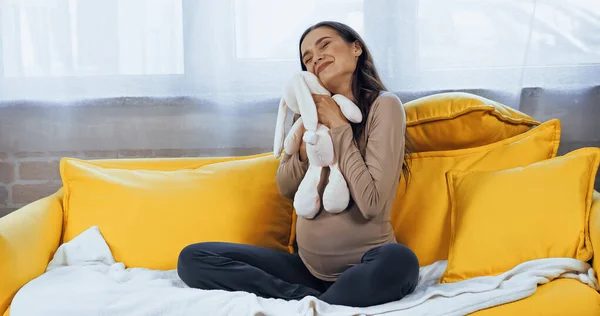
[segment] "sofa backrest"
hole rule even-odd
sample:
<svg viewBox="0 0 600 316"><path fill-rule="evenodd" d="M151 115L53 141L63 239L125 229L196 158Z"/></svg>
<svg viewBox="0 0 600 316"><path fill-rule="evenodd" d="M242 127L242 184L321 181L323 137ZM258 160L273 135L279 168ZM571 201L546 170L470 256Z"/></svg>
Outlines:
<svg viewBox="0 0 600 316"><path fill-rule="evenodd" d="M412 165L412 179L408 186L400 185L392 216L397 239L412 248L419 257L421 264L428 264L436 260L445 259L449 234L448 206L439 195L445 194L445 172L454 167L492 170L498 168L524 165L555 156L560 136L560 122L552 121L541 124L525 114L493 101L465 93L445 93L415 100L405 104L407 119L407 132L415 146L415 153L410 154ZM166 171L159 176L172 185L177 181L167 177L171 170L174 177L210 182L210 188L203 184L198 186L210 191L212 195L201 195L209 201L212 208L219 208L220 200L230 208L235 208L230 200L220 198L225 196L240 199L242 195L254 195L254 212L263 216L280 216L277 220L270 221L263 218L240 222L233 217L230 222L247 237L238 235L240 241L251 239L253 244L274 245L282 249L288 246L286 236L293 242L296 216L292 211L291 204L277 197L277 189L274 179L277 161L268 159L269 153L259 155L234 157L112 159L86 161L92 167L85 167L86 183L108 183L94 180L95 172L100 177L122 177L123 181L133 181L133 187L120 186L119 179L110 179L109 184L114 183L125 190L139 188L141 182L126 171L138 172L153 182L152 188L160 187L155 178L145 171ZM123 216L135 216L143 220L144 209L133 210L136 206L132 199L129 205L118 212L107 212L112 219L101 218L104 230L119 229L128 229L118 224ZM262 193L254 194L241 185L228 187L226 180L229 173L263 180L257 181L253 189ZM172 268L173 258L159 264L160 261L144 263L140 255L135 262L138 266ZM276 237L265 234L265 240L256 239L262 232L250 233L257 222L270 231L278 231ZM156 231L157 234L176 234L181 237L178 241L187 240L186 234L194 237L197 231ZM183 244L161 243L166 253L175 254ZM99 190L108 197L110 190L85 189L80 186L75 194L96 194ZM254 168L264 163L273 179L264 179ZM117 249L147 247L147 245L132 245L130 240L124 245L109 245ZM194 174L194 170L201 170L207 166L216 166L210 168L211 176ZM204 220L209 218L190 213L189 219ZM129 232L135 236L135 230L119 233L123 241ZM229 229L227 225L221 227L211 227L216 232ZM65 227L74 219L65 215ZM94 168L122 170L117 172L96 170ZM207 212L200 205L193 212ZM192 193L185 197L198 203ZM89 202L103 197L83 198ZM287 227L274 228L273 223L278 223ZM79 222L81 231L88 222ZM268 199L269 203L261 204L260 199ZM421 203L421 199L429 199L429 204ZM164 209L166 219L171 210ZM80 215L88 210L77 209ZM210 241L210 234L201 236ZM248 229L241 229L239 225L247 225ZM186 224L181 229L194 227ZM214 238L223 238L219 233ZM167 225L172 229L178 225ZM253 180L243 179L250 184ZM70 202L65 198L63 205Z"/></svg>

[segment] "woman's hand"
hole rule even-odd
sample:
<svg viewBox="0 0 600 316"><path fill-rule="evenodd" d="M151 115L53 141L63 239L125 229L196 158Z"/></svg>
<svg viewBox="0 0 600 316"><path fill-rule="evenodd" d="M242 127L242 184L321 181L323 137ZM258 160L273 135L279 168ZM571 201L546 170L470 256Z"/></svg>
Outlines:
<svg viewBox="0 0 600 316"><path fill-rule="evenodd" d="M329 96L325 95L313 94L313 99L317 107L317 110L319 122L325 125L330 129L347 124L349 124L348 120L344 116L340 108L334 100Z"/></svg>

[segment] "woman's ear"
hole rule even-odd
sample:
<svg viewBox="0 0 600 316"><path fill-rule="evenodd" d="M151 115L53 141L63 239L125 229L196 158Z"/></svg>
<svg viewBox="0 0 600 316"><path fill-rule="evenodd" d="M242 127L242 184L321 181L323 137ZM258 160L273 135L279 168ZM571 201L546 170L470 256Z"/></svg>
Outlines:
<svg viewBox="0 0 600 316"><path fill-rule="evenodd" d="M361 42L355 41L353 44L353 54L355 57L359 57L362 53L362 47L360 43Z"/></svg>

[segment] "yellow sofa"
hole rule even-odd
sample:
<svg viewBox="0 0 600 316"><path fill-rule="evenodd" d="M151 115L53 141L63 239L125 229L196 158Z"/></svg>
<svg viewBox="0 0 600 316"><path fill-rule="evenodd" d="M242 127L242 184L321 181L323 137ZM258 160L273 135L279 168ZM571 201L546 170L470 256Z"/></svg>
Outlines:
<svg viewBox="0 0 600 316"><path fill-rule="evenodd" d="M30 204L0 219L0 314L8 315L12 298L23 285L42 274L59 245L68 241L91 225L98 225L117 260L127 265L161 269L175 268L177 252L188 242L209 240L222 240L262 245L285 251L293 251L295 216L290 202L278 195L274 180L278 161L268 154L247 157L99 160L87 162L75 159L62 159L61 170L64 187L54 194ZM451 93L426 97L406 104L408 133L414 141L414 153L409 155L413 172L409 185L400 185L392 218L398 240L410 246L418 255L422 265L447 258L450 241L448 199L442 196L445 190L439 174L451 169L498 170L527 165L554 157L559 143L560 125L558 121L538 122L524 114L487 99L467 94ZM559 279L538 287L536 294L523 300L480 311L474 315L600 315L600 293L575 280ZM600 193L594 191L588 219L589 248L600 248ZM134 251L146 239L150 237L157 250L154 258ZM202 233L193 232L191 226L180 219L206 223ZM433 198L425 204L415 204L432 190L438 190L439 199ZM165 208L174 204L164 202L170 195L179 195L182 201L167 212ZM128 207L110 208L114 201L98 198L93 193L104 197L118 195L118 202ZM414 211L416 205L423 205L436 211L425 215ZM597 272L600 268L600 256L593 256L590 261ZM422 220L423 216L439 216L440 221ZM224 209L223 213L207 215L214 208ZM485 130L481 133L472 133L473 128ZM202 201L204 208L197 208L198 201ZM441 143L439 151L432 144ZM164 229L157 235L156 229Z"/></svg>

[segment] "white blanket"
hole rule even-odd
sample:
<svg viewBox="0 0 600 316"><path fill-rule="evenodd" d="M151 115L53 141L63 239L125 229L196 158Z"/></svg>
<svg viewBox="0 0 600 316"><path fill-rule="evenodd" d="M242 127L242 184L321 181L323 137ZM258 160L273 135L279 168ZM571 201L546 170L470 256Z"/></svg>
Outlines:
<svg viewBox="0 0 600 316"><path fill-rule="evenodd" d="M422 268L418 287L412 294L399 301L366 308L353 308L327 304L313 297L307 297L298 301L288 301L276 299L265 299L243 292L209 291L189 288L179 279L175 270L160 271L137 268L126 269L124 265L115 261L98 228L92 227L71 241L60 246L44 274L25 285L16 295L11 306L11 316L30 316L43 315L78 316L109 315L113 316L180 315L286 315L318 316L379 315L464 315L482 309L518 300L532 295L536 290L538 284L544 284L558 278L569 278L576 279L597 290L599 284L589 263L563 258L537 260L524 263L499 276L476 278L451 284L436 284L446 267L447 261L440 261Z"/></svg>

